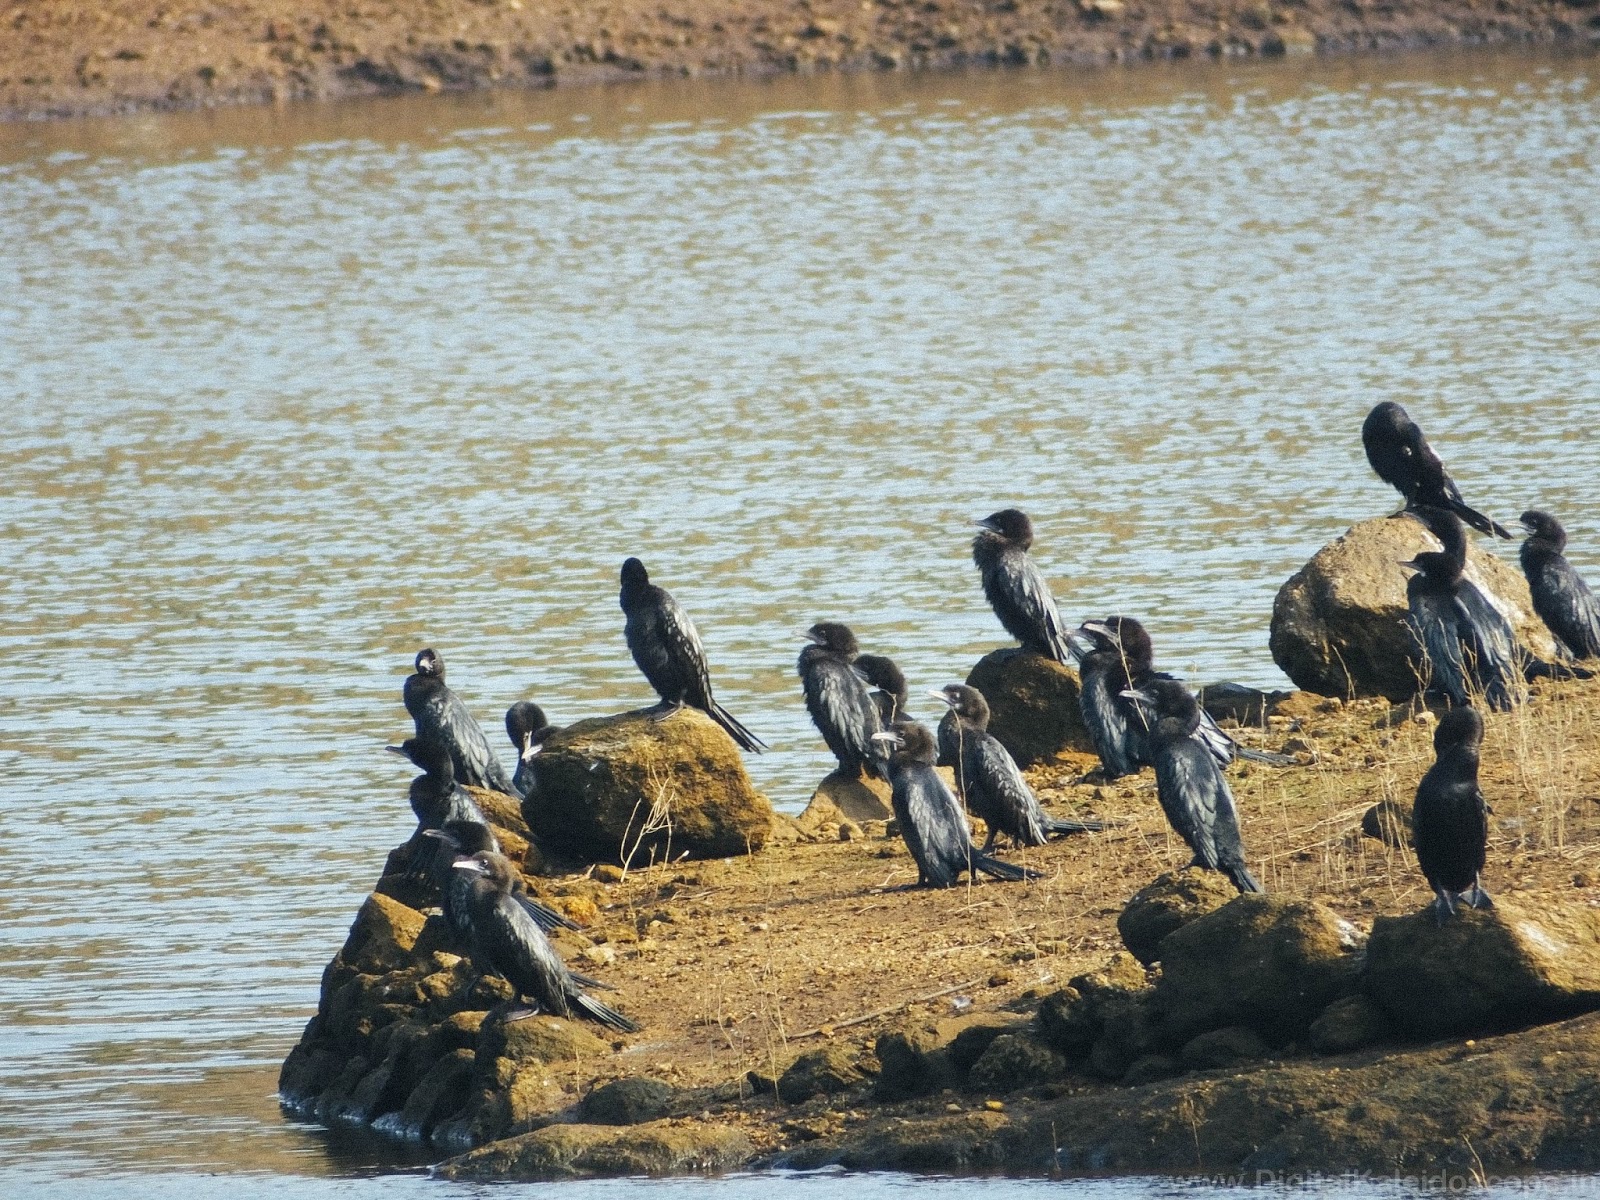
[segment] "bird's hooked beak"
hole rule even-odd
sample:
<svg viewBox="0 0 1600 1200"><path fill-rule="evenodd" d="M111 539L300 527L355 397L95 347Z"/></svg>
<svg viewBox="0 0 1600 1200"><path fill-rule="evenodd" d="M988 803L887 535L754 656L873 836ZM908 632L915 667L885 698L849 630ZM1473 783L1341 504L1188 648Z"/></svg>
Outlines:
<svg viewBox="0 0 1600 1200"><path fill-rule="evenodd" d="M1083 622L1080 626L1080 631L1092 635L1103 637L1115 643L1119 641L1118 635L1105 622L1091 620Z"/></svg>
<svg viewBox="0 0 1600 1200"><path fill-rule="evenodd" d="M1399 560L1397 564L1410 571L1423 572L1424 568L1422 564L1415 559L1411 560Z"/></svg>
<svg viewBox="0 0 1600 1200"><path fill-rule="evenodd" d="M399 745L387 745L383 748L389 752L405 757L409 758L404 748Z"/></svg>
<svg viewBox="0 0 1600 1200"><path fill-rule="evenodd" d="M988 518L972 521L973 525L989 531L998 533L999 531L993 522Z"/></svg>
<svg viewBox="0 0 1600 1200"><path fill-rule="evenodd" d="M488 867L474 858L464 858L452 864L453 869L458 869L481 875L488 875Z"/></svg>
<svg viewBox="0 0 1600 1200"><path fill-rule="evenodd" d="M542 743L533 743L532 738L532 732L523 734L523 746L520 756L520 761L527 764L542 751Z"/></svg>
<svg viewBox="0 0 1600 1200"><path fill-rule="evenodd" d="M1137 704L1150 705L1154 699L1147 693L1135 687L1118 692L1120 697L1132 701Z"/></svg>
<svg viewBox="0 0 1600 1200"><path fill-rule="evenodd" d="M423 835L443 842L452 849L460 850L460 842L452 835L441 829L429 829L421 831Z"/></svg>
<svg viewBox="0 0 1600 1200"><path fill-rule="evenodd" d="M897 748L903 746L904 742L900 734L891 730L878 732L872 735L872 740L882 742L886 744Z"/></svg>
<svg viewBox="0 0 1600 1200"><path fill-rule="evenodd" d="M952 697L942 690L936 689L929 689L927 695L939 700L949 706L954 707L957 703L956 699Z"/></svg>
<svg viewBox="0 0 1600 1200"><path fill-rule="evenodd" d="M806 630L798 632L798 636L805 641L818 645L822 644L822 638L811 630Z"/></svg>

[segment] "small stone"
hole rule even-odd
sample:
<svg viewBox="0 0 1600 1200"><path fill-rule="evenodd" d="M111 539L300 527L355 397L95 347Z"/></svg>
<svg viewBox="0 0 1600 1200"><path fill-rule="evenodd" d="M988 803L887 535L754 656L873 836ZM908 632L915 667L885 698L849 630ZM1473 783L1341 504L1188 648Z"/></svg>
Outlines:
<svg viewBox="0 0 1600 1200"><path fill-rule="evenodd" d="M615 884L620 883L625 879L625 874L621 867L608 863L601 863L595 865L592 871L592 878L603 884Z"/></svg>
<svg viewBox="0 0 1600 1200"><path fill-rule="evenodd" d="M1239 1026L1230 1026L1200 1034L1184 1045L1180 1055L1183 1065L1191 1070L1205 1070L1230 1067L1265 1058L1271 1054L1270 1047L1251 1029Z"/></svg>

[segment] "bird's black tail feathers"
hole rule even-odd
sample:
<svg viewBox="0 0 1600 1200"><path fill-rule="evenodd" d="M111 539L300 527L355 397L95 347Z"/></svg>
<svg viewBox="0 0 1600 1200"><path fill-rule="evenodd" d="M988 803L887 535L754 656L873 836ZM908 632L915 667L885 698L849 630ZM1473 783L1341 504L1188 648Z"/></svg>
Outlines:
<svg viewBox="0 0 1600 1200"><path fill-rule="evenodd" d="M1297 765L1297 760L1293 756L1271 752L1252 749L1236 744L1236 756L1246 760L1279 767Z"/></svg>
<svg viewBox="0 0 1600 1200"><path fill-rule="evenodd" d="M1494 535L1504 539L1511 539L1513 535L1503 526L1465 504L1458 501L1452 501L1449 506L1452 511L1466 523L1481 533Z"/></svg>
<svg viewBox="0 0 1600 1200"><path fill-rule="evenodd" d="M1524 676L1530 682L1536 678L1573 679L1593 679L1596 673L1590 669L1568 663L1551 663L1537 658L1529 657L1524 664Z"/></svg>
<svg viewBox="0 0 1600 1200"><path fill-rule="evenodd" d="M1221 865L1220 869L1226 874L1241 893L1262 893L1263 889L1259 883L1242 863Z"/></svg>
<svg viewBox="0 0 1600 1200"><path fill-rule="evenodd" d="M1007 881L1035 880L1041 877L1038 872L1009 863L981 853L974 849L971 855L970 862L973 872L982 871L995 878Z"/></svg>
<svg viewBox="0 0 1600 1200"><path fill-rule="evenodd" d="M760 753L769 748L764 742L753 734L719 704L714 702L708 714L747 752Z"/></svg>
<svg viewBox="0 0 1600 1200"><path fill-rule="evenodd" d="M639 1032L642 1027L632 1020L603 1002L589 995L581 993L575 997L575 1004L593 1019L620 1031L630 1033Z"/></svg>
<svg viewBox="0 0 1600 1200"><path fill-rule="evenodd" d="M576 930L580 927L563 915L534 898L525 894L517 894L515 898L521 906L542 930L548 933L557 928Z"/></svg>
<svg viewBox="0 0 1600 1200"><path fill-rule="evenodd" d="M1098 821L1080 821L1047 817L1044 824L1046 835L1068 835L1077 833L1104 831L1105 823Z"/></svg>

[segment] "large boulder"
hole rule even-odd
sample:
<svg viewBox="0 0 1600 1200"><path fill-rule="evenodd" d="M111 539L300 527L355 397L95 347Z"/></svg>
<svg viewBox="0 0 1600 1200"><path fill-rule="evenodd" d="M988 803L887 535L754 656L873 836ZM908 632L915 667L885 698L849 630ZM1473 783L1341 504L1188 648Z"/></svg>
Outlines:
<svg viewBox="0 0 1600 1200"><path fill-rule="evenodd" d="M1493 1032L1565 1017L1600 1007L1600 912L1581 905L1542 902L1537 912L1526 911L1514 902L1498 898L1492 910L1464 909L1440 926L1430 911L1375 920L1361 982L1362 989L1400 1029L1414 1036L1433 1038Z"/></svg>
<svg viewBox="0 0 1600 1200"><path fill-rule="evenodd" d="M729 857L760 849L769 837L775 817L769 801L755 789L746 773L738 747L720 726L699 710L686 707L663 719L655 708L577 722L547 739L539 755L535 787L523 804L523 814L539 843L591 860L645 864L668 857Z"/></svg>
<svg viewBox="0 0 1600 1200"><path fill-rule="evenodd" d="M965 683L981 692L992 710L989 731L1022 766L1049 759L1062 750L1093 751L1081 717L1079 679L1073 670L1043 655L1019 647L994 651L975 664Z"/></svg>
<svg viewBox="0 0 1600 1200"><path fill-rule="evenodd" d="M1177 929L1230 903L1238 893L1226 876L1216 871L1190 866L1175 872L1165 872L1133 896L1116 920L1118 932L1125 946L1140 962L1147 965L1160 961L1160 941Z"/></svg>
<svg viewBox="0 0 1600 1200"><path fill-rule="evenodd" d="M623 1127L596 1125L551 1125L534 1132L491 1143L437 1166L435 1174L445 1179L538 1181L601 1176L674 1175L705 1172L724 1172L744 1164L754 1152L744 1132L726 1125L658 1121Z"/></svg>
<svg viewBox="0 0 1600 1200"><path fill-rule="evenodd" d="M1260 894L1244 894L1212 913L1184 925L1161 941L1162 971L1153 999L1163 1036L1174 1044L1186 1042L1199 1034L1229 1026L1246 1026L1279 1043L1300 1037L1331 1000L1354 987L1361 960L1362 935L1355 927L1327 908L1314 902Z"/></svg>
<svg viewBox="0 0 1600 1200"><path fill-rule="evenodd" d="M1328 696L1385 696L1398 702L1416 694L1419 656L1406 623L1408 573L1399 564L1424 551L1441 549L1438 540L1417 520L1400 516L1363 521L1321 550L1280 588L1274 603L1269 644L1273 659L1299 688ZM1543 658L1553 656L1551 636L1533 612L1528 585L1518 569L1485 551L1476 540L1469 542L1467 576L1497 599L1523 642Z"/></svg>
<svg viewBox="0 0 1600 1200"><path fill-rule="evenodd" d="M856 1054L845 1045L829 1042L821 1048L801 1054L782 1074L776 1085L777 1095L787 1104L798 1104L818 1094L831 1094L852 1089L865 1081L865 1075L859 1068Z"/></svg>

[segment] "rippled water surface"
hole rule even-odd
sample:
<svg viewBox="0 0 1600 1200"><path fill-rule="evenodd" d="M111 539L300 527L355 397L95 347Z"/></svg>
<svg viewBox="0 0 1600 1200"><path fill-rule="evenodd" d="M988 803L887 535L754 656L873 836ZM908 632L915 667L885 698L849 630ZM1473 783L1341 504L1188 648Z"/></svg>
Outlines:
<svg viewBox="0 0 1600 1200"><path fill-rule="evenodd" d="M926 687L955 679L1002 638L966 557L971 519L1014 503L1036 516L1039 557L1071 619L1124 610L1147 618L1166 666L1200 677L1279 683L1265 647L1274 590L1319 544L1397 499L1367 471L1356 430L1375 399L1398 398L1424 423L1474 504L1508 521L1533 501L1568 518L1578 561L1600 576L1600 485L1592 436L1600 411L1600 96L1594 60L1475 56L1318 64L691 85L0 127L0 524L6 553L0 741L8 817L0 849L0 1181L65 1195L135 1169L154 1193L246 1193L284 1175L325 1177L316 1194L357 1195L386 1152L281 1121L273 1097L276 1068L314 1007L318 977L389 849L410 831L405 769L378 749L407 728L398 690L417 647L441 648L455 685L493 731L510 700L533 695L560 721L635 706L653 698L627 656L614 592L619 560L638 553L699 620L722 701L776 748L750 767L781 807L801 806L827 759L797 700L794 629L843 618ZM391 1178L387 1195L444 1186Z"/></svg>

